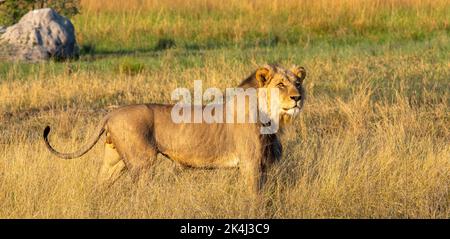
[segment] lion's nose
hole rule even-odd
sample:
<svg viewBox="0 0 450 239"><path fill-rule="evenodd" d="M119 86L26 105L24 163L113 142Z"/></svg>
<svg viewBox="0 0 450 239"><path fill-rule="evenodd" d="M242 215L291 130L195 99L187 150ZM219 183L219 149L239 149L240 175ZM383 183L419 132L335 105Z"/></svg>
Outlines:
<svg viewBox="0 0 450 239"><path fill-rule="evenodd" d="M299 95L295 95L297 96L290 96L291 99L295 101L299 101L301 98L301 96Z"/></svg>

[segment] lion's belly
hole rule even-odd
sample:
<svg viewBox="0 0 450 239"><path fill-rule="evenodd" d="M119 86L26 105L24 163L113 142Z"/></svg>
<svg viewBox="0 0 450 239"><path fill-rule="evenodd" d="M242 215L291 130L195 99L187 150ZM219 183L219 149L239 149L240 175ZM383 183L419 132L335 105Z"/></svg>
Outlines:
<svg viewBox="0 0 450 239"><path fill-rule="evenodd" d="M173 124L169 118L163 119L159 118L160 122L164 120L166 124L155 124L155 139L158 150L171 159L187 166L194 167L210 168L229 167L236 167L239 161L235 155L235 147L232 134L229 129L230 125L224 124Z"/></svg>

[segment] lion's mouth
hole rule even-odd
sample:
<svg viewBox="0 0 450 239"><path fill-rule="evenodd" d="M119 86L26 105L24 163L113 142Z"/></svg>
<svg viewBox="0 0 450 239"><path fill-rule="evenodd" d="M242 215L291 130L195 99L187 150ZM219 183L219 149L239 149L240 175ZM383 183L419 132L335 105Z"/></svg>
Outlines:
<svg viewBox="0 0 450 239"><path fill-rule="evenodd" d="M294 106L289 108L285 107L282 108L283 112L288 115L293 116L297 116L301 111L303 107L302 108L303 104L300 102L302 101L298 101Z"/></svg>
<svg viewBox="0 0 450 239"><path fill-rule="evenodd" d="M286 111L291 110L296 108L300 110L301 110L303 105L303 101L301 100L297 101L296 101L294 105L291 107L282 107L282 109Z"/></svg>
<svg viewBox="0 0 450 239"><path fill-rule="evenodd" d="M282 110L287 111L295 109L301 110L302 108L300 104L301 103L298 103L294 106L289 108L285 107L282 108Z"/></svg>

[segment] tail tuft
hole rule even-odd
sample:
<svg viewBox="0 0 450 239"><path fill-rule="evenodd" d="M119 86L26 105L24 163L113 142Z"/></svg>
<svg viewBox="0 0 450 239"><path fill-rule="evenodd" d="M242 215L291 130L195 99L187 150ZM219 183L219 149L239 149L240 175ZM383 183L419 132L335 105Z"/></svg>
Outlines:
<svg viewBox="0 0 450 239"><path fill-rule="evenodd" d="M50 126L46 126L45 130L44 128L43 137L46 138L47 138L50 132Z"/></svg>

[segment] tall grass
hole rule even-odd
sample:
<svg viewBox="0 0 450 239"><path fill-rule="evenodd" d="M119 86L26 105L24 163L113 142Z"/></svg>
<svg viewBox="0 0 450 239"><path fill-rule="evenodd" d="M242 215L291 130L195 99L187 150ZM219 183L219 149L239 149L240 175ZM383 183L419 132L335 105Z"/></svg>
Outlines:
<svg viewBox="0 0 450 239"><path fill-rule="evenodd" d="M446 218L450 217L450 113L449 109L450 69L448 22L448 3L444 1L238 1L222 2L199 0L188 4L183 1L99 1L83 0L82 14L74 19L81 44L95 44L95 50L84 55L76 62L29 64L0 62L0 218L249 218ZM203 87L234 87L260 64L278 62L288 66L295 63L306 67L308 74L305 85L308 95L304 111L283 137L284 155L281 162L270 171L269 180L263 192L264 203L255 209L240 185L238 171L175 170L169 159L159 156L155 177L143 188L137 188L126 175L106 193L95 192L94 187L103 152L101 142L82 158L70 160L57 159L47 151L41 139L42 130L48 123L56 129L50 139L61 151L71 151L78 148L92 133L99 120L116 105L155 102L169 103L171 91L177 87L193 87L193 80L203 80ZM154 39L154 43L163 36L175 40L175 49L156 50L147 37ZM214 35L218 39L209 50L196 51L179 45L184 41L188 47L196 43L201 50ZM258 34L277 35L278 44L258 45L261 38ZM418 32L431 34L423 38L410 37ZM247 38L251 47L234 47L243 43ZM149 47L151 52L134 52ZM289 41L290 37L310 40ZM346 29L340 36L336 31L341 28ZM353 41L339 41L343 36Z"/></svg>

